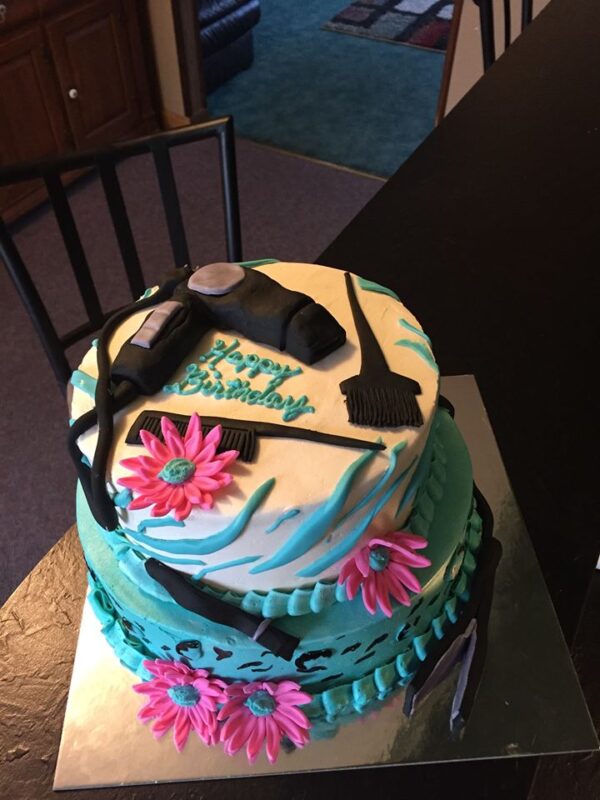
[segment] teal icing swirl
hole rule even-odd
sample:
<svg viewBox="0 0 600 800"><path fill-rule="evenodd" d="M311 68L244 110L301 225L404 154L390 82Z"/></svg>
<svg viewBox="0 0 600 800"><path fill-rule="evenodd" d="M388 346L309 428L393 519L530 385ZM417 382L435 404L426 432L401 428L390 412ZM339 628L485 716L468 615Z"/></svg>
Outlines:
<svg viewBox="0 0 600 800"><path fill-rule="evenodd" d="M412 350L416 353L431 366L434 371L439 373L439 368L432 354L430 349L426 344L406 339L402 339L394 343L395 345L402 346Z"/></svg>
<svg viewBox="0 0 600 800"><path fill-rule="evenodd" d="M431 340L429 336L421 329L413 325L404 318L400 318L399 323L401 326L407 329L421 337L431 346Z"/></svg>
<svg viewBox="0 0 600 800"><path fill-rule="evenodd" d="M275 478L270 478L255 491L241 511L229 525L219 532L201 539L190 538L173 540L167 539L162 539L146 536L142 532L125 529L127 536L134 542L139 545L156 549L172 555L180 555L186 553L192 555L202 555L215 552L232 544L244 530L256 510L263 502L275 483ZM170 524L176 524L172 520Z"/></svg>
<svg viewBox="0 0 600 800"><path fill-rule="evenodd" d="M350 532L335 546L322 556L296 573L297 577L314 577L334 564L349 552L358 542L373 520L390 499L414 465L417 459L415 457L409 466L396 478L385 492L377 501L370 510Z"/></svg>
<svg viewBox="0 0 600 800"><path fill-rule="evenodd" d="M331 496L314 511L298 528L295 532L276 552L271 558L251 569L249 574L258 574L287 564L303 555L322 539L341 511L346 501L358 474L375 456L378 451L366 451L346 469Z"/></svg>
<svg viewBox="0 0 600 800"><path fill-rule="evenodd" d="M97 379L80 369L76 369L71 375L70 382L72 386L79 389L89 396L95 398Z"/></svg>
<svg viewBox="0 0 600 800"><path fill-rule="evenodd" d="M280 263L278 259L260 259L254 260L241 262L237 262L241 267L246 268L253 268L269 264Z"/></svg>
<svg viewBox="0 0 600 800"><path fill-rule="evenodd" d="M180 521L168 516L167 517L153 518L149 518L141 521L137 527L137 533L143 533L147 528L168 527L185 527L185 521Z"/></svg>
<svg viewBox="0 0 600 800"><path fill-rule="evenodd" d="M112 498L114 505L120 508L126 508L133 499L132 491L127 488L121 490L115 494Z"/></svg>
<svg viewBox="0 0 600 800"><path fill-rule="evenodd" d="M398 505L395 516L398 517L415 495L418 489L427 476L430 465L435 436L432 429L429 435L420 459L419 464L412 477Z"/></svg>
<svg viewBox="0 0 600 800"><path fill-rule="evenodd" d="M268 534L274 532L282 524L288 520L296 516L301 513L301 509L297 508L287 510L264 531Z"/></svg>
<svg viewBox="0 0 600 800"><path fill-rule="evenodd" d="M202 580L206 574L254 562L260 559L262 556L258 555L256 556L249 556L236 559L219 564L205 567L193 576L197 580Z"/></svg>
<svg viewBox="0 0 600 800"><path fill-rule="evenodd" d="M357 281L360 288L367 291L375 292L387 295L400 302L400 299L394 291L378 283L358 276Z"/></svg>
<svg viewBox="0 0 600 800"><path fill-rule="evenodd" d="M339 528L349 517L369 504L374 497L385 487L389 479L396 469L398 456L401 451L406 447L407 441L402 441L393 447L390 454L390 462L388 467L379 480L375 485L354 507L347 511L336 524L335 529Z"/></svg>

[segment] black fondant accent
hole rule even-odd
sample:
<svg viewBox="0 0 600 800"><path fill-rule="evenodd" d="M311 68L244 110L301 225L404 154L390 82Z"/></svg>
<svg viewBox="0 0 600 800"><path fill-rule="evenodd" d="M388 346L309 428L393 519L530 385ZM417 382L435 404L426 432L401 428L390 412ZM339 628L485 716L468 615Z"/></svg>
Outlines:
<svg viewBox="0 0 600 800"><path fill-rule="evenodd" d="M333 654L334 651L330 649L323 649L325 650L312 651L305 653L298 657L294 662L299 672L306 673L310 673L327 669L322 665L314 666L310 668L306 668L306 663L321 658L330 658Z"/></svg>
<svg viewBox="0 0 600 800"><path fill-rule="evenodd" d="M269 672L271 668L270 665L269 667L261 668L252 668L250 671L253 673L262 673Z"/></svg>
<svg viewBox="0 0 600 800"><path fill-rule="evenodd" d="M266 650L261 653L261 658L272 654L270 651Z"/></svg>
<svg viewBox="0 0 600 800"><path fill-rule="evenodd" d="M252 667L262 666L262 662L260 661L250 661L252 662L247 662L238 666L237 669L246 669Z"/></svg>
<svg viewBox="0 0 600 800"><path fill-rule="evenodd" d="M455 416L455 410L454 406L447 398L440 394L438 397L438 407L442 408L448 412L453 420Z"/></svg>
<svg viewBox="0 0 600 800"><path fill-rule="evenodd" d="M233 655L232 651L225 650L215 646L212 648L217 656L217 661L220 661L229 658Z"/></svg>
<svg viewBox="0 0 600 800"><path fill-rule="evenodd" d="M332 681L341 677L343 677L343 673L336 673L338 674L331 675L323 678L321 682L324 683Z"/></svg>
<svg viewBox="0 0 600 800"><path fill-rule="evenodd" d="M340 640L344 638L345 638L346 634L342 634L336 637L335 638L336 641Z"/></svg>
<svg viewBox="0 0 600 800"><path fill-rule="evenodd" d="M366 649L365 652L367 652L371 650L378 644L382 642L386 639L387 639L389 635L388 633L384 633L372 641Z"/></svg>
<svg viewBox="0 0 600 800"><path fill-rule="evenodd" d="M180 655L184 655L187 651L192 650L198 650L202 651L202 646L199 640L186 640L179 642L176 646L176 652Z"/></svg>
<svg viewBox="0 0 600 800"><path fill-rule="evenodd" d="M113 333L119 324L132 314L150 307L170 297L178 283L188 276L186 270L180 269L169 274L158 291L149 297L136 301L117 312L106 322L99 335L97 351L98 373L95 396L95 408L78 418L69 429L68 444L70 454L93 515L100 526L108 530L114 530L118 524L117 512L106 490L106 464L112 447L113 425L113 415L134 400L139 392L136 384L127 380L122 380L120 385L111 384L110 359L108 352L108 344ZM82 463L82 455L77 443L78 438L96 424L98 425L98 439L91 468Z"/></svg>
<svg viewBox="0 0 600 800"><path fill-rule="evenodd" d="M161 649L165 651L169 651L170 649L171 648L167 645L163 645L162 647L161 645Z"/></svg>
<svg viewBox="0 0 600 800"><path fill-rule="evenodd" d="M145 563L145 568L149 575L165 589L177 603L188 610L214 622L237 630L253 638L258 628L263 622L263 618L252 615L211 595L194 586L183 574L150 557ZM256 639L257 643L268 649L275 655L289 662L300 640L270 623Z"/></svg>
<svg viewBox="0 0 600 800"><path fill-rule="evenodd" d="M401 641L406 638L406 637L412 628L414 626L407 624L397 633L396 638L397 641Z"/></svg>
<svg viewBox="0 0 600 800"><path fill-rule="evenodd" d="M249 462L254 460L258 437L291 438L344 447L371 450L383 450L387 447L381 442L364 440L280 424L248 420L240 420L229 418L201 416L202 431L205 435L217 425L222 425L223 434L217 452L223 452L233 449L238 450L242 461ZM147 430L162 440L160 421L163 416L168 417L183 436L187 428L190 418L186 415L150 410L144 410L137 418L130 429L125 440L127 444L141 444L140 430Z"/></svg>
<svg viewBox="0 0 600 800"><path fill-rule="evenodd" d="M370 658L374 655L375 655L375 651L366 654L361 657L354 662L355 666L366 660Z"/></svg>
<svg viewBox="0 0 600 800"><path fill-rule="evenodd" d="M393 372L389 368L382 350L357 299L351 275L345 272L346 287L361 350L361 374L346 379L340 383L340 390L346 397L349 423L379 428L410 426L419 428L424 422L415 395L421 394L421 387L417 381Z"/></svg>
<svg viewBox="0 0 600 800"><path fill-rule="evenodd" d="M359 648L361 644L360 642L357 642L345 648L341 653L341 655L344 655L348 653L353 652Z"/></svg>
<svg viewBox="0 0 600 800"><path fill-rule="evenodd" d="M244 280L230 292L221 296L209 296L192 293L202 317L212 319L215 327L221 330L234 329L254 341L270 345L286 352L306 364L315 363L344 344L346 335L344 330L326 309L316 303L307 295L286 289L271 278L256 270L249 270Z"/></svg>
<svg viewBox="0 0 600 800"><path fill-rule="evenodd" d="M404 699L404 713L410 717L415 709L416 696L427 680L444 654L453 643L464 634L473 618L477 619L477 636L475 650L469 671L468 681L457 716L451 723L451 728L454 733L464 727L470 714L481 679L487 646L487 630L492 601L495 575L502 553L501 543L493 537L493 516L488 503L475 485L473 489L478 512L482 519L482 540L479 552L479 563L472 582L469 599L463 606L456 622L449 629L444 639L432 643L430 652L415 676L407 686Z"/></svg>

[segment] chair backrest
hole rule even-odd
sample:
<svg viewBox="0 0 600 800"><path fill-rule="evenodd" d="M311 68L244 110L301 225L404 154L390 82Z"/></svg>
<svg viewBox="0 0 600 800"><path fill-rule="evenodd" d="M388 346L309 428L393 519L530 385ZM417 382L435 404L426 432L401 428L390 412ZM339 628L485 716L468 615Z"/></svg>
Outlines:
<svg viewBox="0 0 600 800"><path fill-rule="evenodd" d="M474 0L475 4L479 7L480 25L484 70L488 69L496 60L496 47L494 13L493 6L495 0ZM504 49L508 48L511 42L511 28L512 24L511 5L511 0L502 0L502 10L504 34ZM521 0L521 13L520 28L521 32L528 25L532 18L533 0Z"/></svg>
<svg viewBox="0 0 600 800"><path fill-rule="evenodd" d="M172 147L214 137L218 142L228 261L242 261L241 232L232 117L224 117L204 123L115 144L103 150L69 154L63 157L0 168L0 187L33 179L43 179L87 315L87 321L63 335L58 334L25 264L5 223L0 219L0 254L33 323L61 388L65 391L72 371L65 353L66 349L79 340L99 329L116 309L105 312L102 308L71 208L61 178L62 174L70 171L96 169L100 178L133 300L144 292L145 284L140 262L116 167L119 162L136 155L152 153L175 266L182 267L190 262L187 242L170 154Z"/></svg>

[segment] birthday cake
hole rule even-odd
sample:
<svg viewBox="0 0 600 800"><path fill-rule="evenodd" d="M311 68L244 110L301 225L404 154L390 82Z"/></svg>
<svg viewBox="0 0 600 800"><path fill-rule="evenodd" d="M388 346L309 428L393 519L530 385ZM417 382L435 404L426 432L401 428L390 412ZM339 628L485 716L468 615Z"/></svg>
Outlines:
<svg viewBox="0 0 600 800"><path fill-rule="evenodd" d="M268 260L179 270L109 321L72 376L70 450L78 470L77 525L89 573L89 600L118 659L141 679L133 688L147 698L138 715L158 737L171 730L179 750L193 731L207 745L223 747L231 756L243 749L252 762L262 753L272 762L280 752L335 733L339 725L366 714L402 692L404 713L410 717L432 688L460 661L461 675L451 713L451 728L463 725L473 701L485 649L485 623L498 553L486 502L474 486L470 458L448 402L439 394L439 373L429 337L391 289L329 267Z"/></svg>

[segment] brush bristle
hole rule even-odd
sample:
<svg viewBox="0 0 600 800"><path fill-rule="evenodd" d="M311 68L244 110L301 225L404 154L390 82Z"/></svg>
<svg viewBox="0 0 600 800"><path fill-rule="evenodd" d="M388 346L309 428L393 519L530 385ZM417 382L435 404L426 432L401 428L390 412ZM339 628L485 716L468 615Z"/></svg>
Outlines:
<svg viewBox="0 0 600 800"><path fill-rule="evenodd" d="M398 386L391 384L380 386L370 386L351 384L345 386L342 390L346 397L346 401L350 423L360 425L377 428L418 427L423 424L423 418L414 393Z"/></svg>

